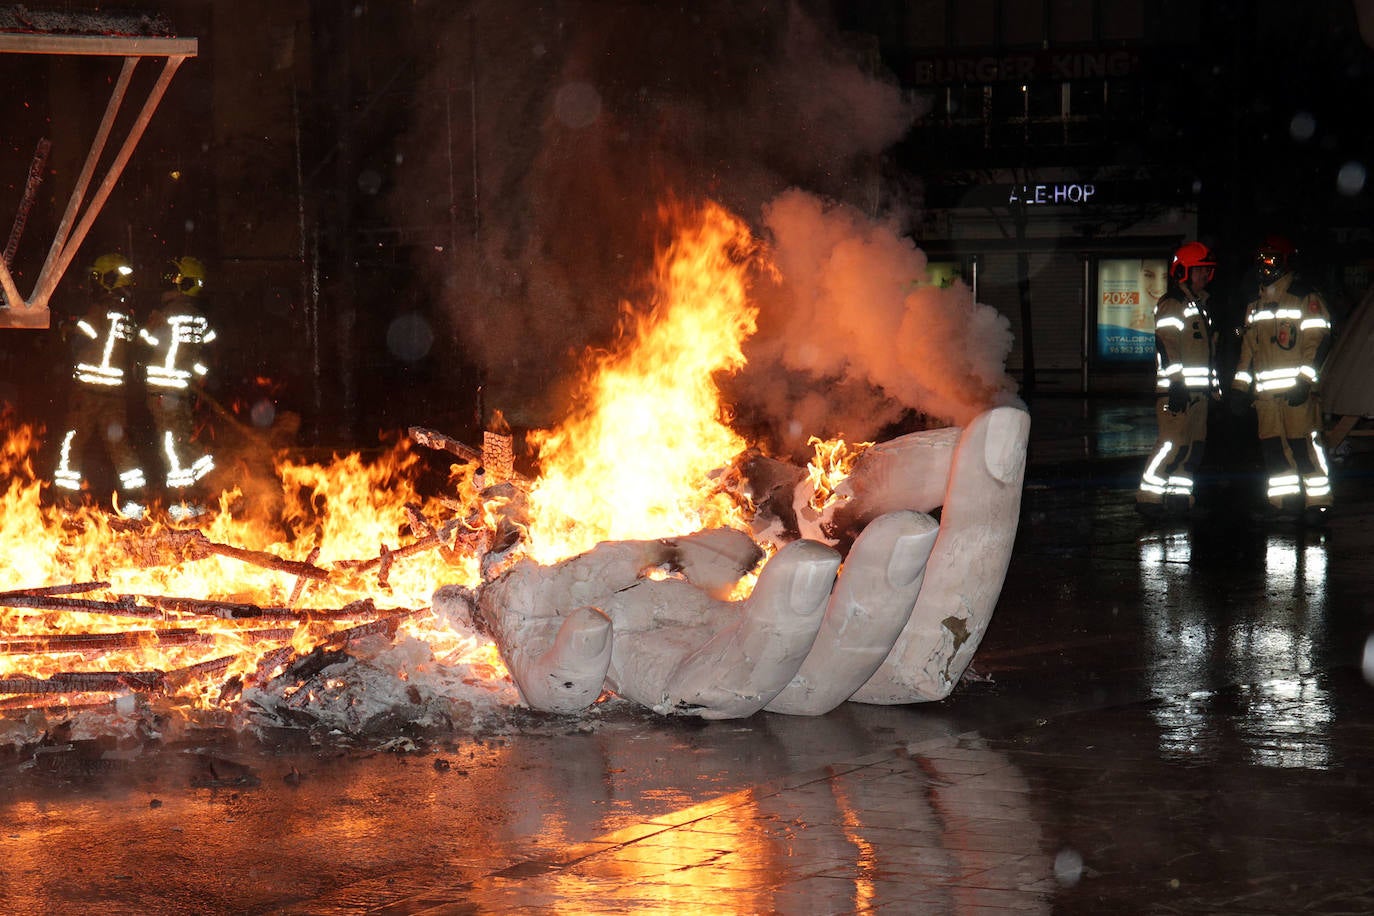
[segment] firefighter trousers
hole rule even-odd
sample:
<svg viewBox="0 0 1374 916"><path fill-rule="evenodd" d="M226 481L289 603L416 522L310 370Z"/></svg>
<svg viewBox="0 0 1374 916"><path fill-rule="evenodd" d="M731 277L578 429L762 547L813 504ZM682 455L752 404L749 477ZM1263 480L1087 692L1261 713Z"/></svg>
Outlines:
<svg viewBox="0 0 1374 916"><path fill-rule="evenodd" d="M190 488L214 467L212 457L196 449L192 442L195 429L191 402L188 397L176 394L149 393L148 408L157 430L156 445L166 470L164 481L169 498L178 499L190 495Z"/></svg>
<svg viewBox="0 0 1374 916"><path fill-rule="evenodd" d="M93 436L101 441L119 480L118 489L121 497L140 498L145 479L138 453L131 442L126 397L123 388L105 388L76 382L73 386L70 396L65 432L61 442L54 482L60 489L72 492L80 490L87 479L82 467L87 447Z"/></svg>
<svg viewBox="0 0 1374 916"><path fill-rule="evenodd" d="M1168 410L1168 397L1159 397L1156 402L1157 439L1137 491L1137 503L1161 505L1167 500L1185 500L1190 508L1195 502L1194 491L1195 477L1203 459L1207 430L1208 396L1195 394L1190 396L1188 404L1181 413Z"/></svg>
<svg viewBox="0 0 1374 916"><path fill-rule="evenodd" d="M1322 440L1320 403L1317 397L1311 396L1298 405L1292 405L1280 396L1256 399L1257 428L1266 475L1266 495L1269 503L1277 509L1292 508L1300 499L1303 508L1330 507L1332 502L1328 463Z"/></svg>

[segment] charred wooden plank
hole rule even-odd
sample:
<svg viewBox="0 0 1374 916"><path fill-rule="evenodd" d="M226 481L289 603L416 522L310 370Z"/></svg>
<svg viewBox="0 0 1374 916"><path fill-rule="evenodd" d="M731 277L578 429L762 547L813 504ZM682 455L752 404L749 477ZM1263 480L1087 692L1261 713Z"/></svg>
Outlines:
<svg viewBox="0 0 1374 916"><path fill-rule="evenodd" d="M138 604L133 596L121 596L115 601L105 601L90 599L72 598L50 595L34 595L18 593L0 594L0 606L15 608L106 614L121 616L161 619L165 619L165 612L155 607Z"/></svg>
<svg viewBox="0 0 1374 916"><path fill-rule="evenodd" d="M145 601L157 608L178 613L232 620L255 619L280 620L334 620L376 616L378 612L371 598L351 602L340 608L294 608L275 606L266 607L248 603L174 596L152 595L129 595L120 597Z"/></svg>
<svg viewBox="0 0 1374 916"><path fill-rule="evenodd" d="M251 550L213 542L205 539L205 547L215 554L235 559L265 568L292 574L300 578L321 581L327 580L330 575L329 571L315 565L311 562L295 561L282 558L268 552Z"/></svg>
<svg viewBox="0 0 1374 916"><path fill-rule="evenodd" d="M115 692L128 690L149 691L156 689L163 683L164 673L159 671L125 671L121 672L61 672L44 679L32 678L10 678L0 679L0 694L23 694L27 695L102 692Z"/></svg>
<svg viewBox="0 0 1374 916"><path fill-rule="evenodd" d="M13 654L104 651L138 647L153 644L164 646L179 646L214 643L215 636L190 628L176 628L157 630L139 630L105 633L74 633L16 636L0 638L0 654Z"/></svg>
<svg viewBox="0 0 1374 916"><path fill-rule="evenodd" d="M393 639L401 623L426 611L427 607L420 609L394 609L386 616L330 634L323 644L330 647L344 645L353 640L373 635L384 635Z"/></svg>
<svg viewBox="0 0 1374 916"><path fill-rule="evenodd" d="M428 447L449 452L469 462L480 465L483 459L481 451L466 445L460 441L437 431L419 426L413 426L408 429L409 437L418 444Z"/></svg>
<svg viewBox="0 0 1374 916"><path fill-rule="evenodd" d="M306 577L297 577L291 594L287 603L287 607L294 607L300 599L308 580ZM318 545L313 547L308 556L306 562L312 564L317 560L322 550Z"/></svg>
<svg viewBox="0 0 1374 916"><path fill-rule="evenodd" d="M141 567L172 565L181 562L193 562L215 555L227 557L264 568L322 581L329 578L329 571L311 563L286 559L265 551L252 550L209 540L199 529L163 529L152 535L127 539L122 545L122 549L132 562Z"/></svg>
<svg viewBox="0 0 1374 916"><path fill-rule="evenodd" d="M408 524L413 534L418 537L427 537L435 534L435 528L424 515L421 507L408 502L404 507Z"/></svg>
<svg viewBox="0 0 1374 916"><path fill-rule="evenodd" d="M82 583L60 584L4 591L0 591L0 599L11 595L48 596L58 596L84 593L110 587L110 583L106 581L94 581Z"/></svg>
<svg viewBox="0 0 1374 916"><path fill-rule="evenodd" d="M473 464L480 466L484 464L483 452L435 430L417 426L408 427L408 436L416 443L427 447L449 452ZM511 469L508 476L509 480L525 485L530 483L529 479Z"/></svg>
<svg viewBox="0 0 1374 916"><path fill-rule="evenodd" d="M456 532L467 530L461 520L451 519L431 534L395 549L389 549L383 544L379 556L364 560L343 560L334 562L334 568L351 572L365 572L385 564L389 568L390 562L436 548L449 546Z"/></svg>

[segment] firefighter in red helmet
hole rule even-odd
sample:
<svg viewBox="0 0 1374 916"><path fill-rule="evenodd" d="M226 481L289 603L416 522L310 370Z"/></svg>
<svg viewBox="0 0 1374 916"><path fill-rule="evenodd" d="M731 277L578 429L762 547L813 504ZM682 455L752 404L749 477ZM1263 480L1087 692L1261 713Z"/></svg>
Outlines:
<svg viewBox="0 0 1374 916"><path fill-rule="evenodd" d="M1273 514L1302 516L1307 521L1320 522L1333 503L1327 458L1322 441L1321 410L1318 394L1319 371L1331 338L1331 316L1322 295L1297 278L1292 268L1297 249L1283 236L1267 236L1258 246L1255 259L1259 284L1258 297L1248 305L1240 356L1231 386L1242 408L1253 401L1266 477L1266 495Z"/></svg>
<svg viewBox="0 0 1374 916"><path fill-rule="evenodd" d="M1207 287L1214 274L1216 262L1208 246L1194 240L1181 246L1175 253L1170 266L1168 287L1155 306L1156 378L1156 413L1158 436L1137 490L1137 509L1146 515L1156 515L1168 511L1185 512L1195 506L1195 477L1204 455L1209 401L1220 397L1215 366L1216 343L1207 309Z"/></svg>

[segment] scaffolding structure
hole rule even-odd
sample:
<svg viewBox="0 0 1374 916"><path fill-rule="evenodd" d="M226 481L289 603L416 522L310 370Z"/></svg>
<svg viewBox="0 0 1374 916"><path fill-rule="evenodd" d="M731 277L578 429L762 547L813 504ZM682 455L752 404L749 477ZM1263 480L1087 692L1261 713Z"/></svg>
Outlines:
<svg viewBox="0 0 1374 916"><path fill-rule="evenodd" d="M199 44L195 38L158 36L0 31L0 53L119 57L123 59L121 72L113 87L102 119L30 295L26 298L19 292L8 263L0 258L0 328L44 329L50 326L50 298L117 183L179 66L187 59L196 56ZM138 64L146 58L162 58L162 67L138 113L88 199L88 195Z"/></svg>

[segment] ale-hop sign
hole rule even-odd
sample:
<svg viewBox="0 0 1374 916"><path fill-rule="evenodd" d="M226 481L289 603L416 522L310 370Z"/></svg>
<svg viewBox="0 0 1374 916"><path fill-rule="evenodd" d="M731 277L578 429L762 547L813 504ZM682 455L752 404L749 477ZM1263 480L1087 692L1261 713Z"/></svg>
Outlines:
<svg viewBox="0 0 1374 916"><path fill-rule="evenodd" d="M1066 183L1062 184L1038 184L1012 185L1008 199L1010 205L1021 205L1088 204L1097 192L1096 185L1089 183Z"/></svg>

